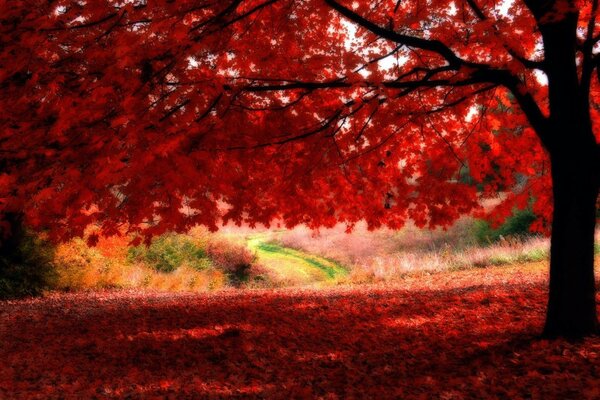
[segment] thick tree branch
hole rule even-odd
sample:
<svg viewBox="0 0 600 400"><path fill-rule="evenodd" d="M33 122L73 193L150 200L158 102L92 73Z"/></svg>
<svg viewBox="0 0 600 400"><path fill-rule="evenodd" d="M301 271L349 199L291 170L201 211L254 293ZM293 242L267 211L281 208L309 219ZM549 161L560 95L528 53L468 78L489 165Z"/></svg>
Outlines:
<svg viewBox="0 0 600 400"><path fill-rule="evenodd" d="M333 0L324 0L327 4L342 15L361 26L378 35L384 38L403 45L437 53L445 59L453 67L458 68L462 65L472 64L463 60L455 54L452 50L439 40L429 40L407 35L401 34L389 29L384 28L370 21L351 10L345 7Z"/></svg>
<svg viewBox="0 0 600 400"><path fill-rule="evenodd" d="M516 52L517 51L511 48L507 45L503 46L511 56L517 60L524 66L529 69L536 69L543 70L545 69L545 65L544 61L534 61L522 56Z"/></svg>
<svg viewBox="0 0 600 400"><path fill-rule="evenodd" d="M462 59L455 54L453 50L440 41L433 39L423 39L398 33L392 30L384 28L363 17L333 0L324 0L327 4L344 16L357 24L382 37L400 44L419 49L436 53L443 57L448 63L448 67L457 70L461 67L467 67L475 69L470 77L459 81L441 80L431 80L427 79L416 81L383 83L384 86L400 88L411 88L421 86L427 87L440 86L463 86L481 83L489 83L502 85L511 91L525 114L542 141L547 144L549 139L545 135L547 121L532 95L524 90L519 79L507 70L493 69L489 65L471 62ZM548 4L540 5L535 3L531 0L524 0L538 21L547 9ZM468 1L474 8L476 15L485 16L473 1ZM535 68L542 67L534 62L528 64ZM528 62L524 58L521 62Z"/></svg>
<svg viewBox="0 0 600 400"><path fill-rule="evenodd" d="M482 10L478 5L475 0L466 0L467 3L476 16L481 20L486 20L487 16L484 14Z"/></svg>
<svg viewBox="0 0 600 400"><path fill-rule="evenodd" d="M521 84L518 80L511 80L504 85L509 89L517 101L521 109L527 117L531 125L546 148L550 145L550 138L547 133L548 124L548 120L541 111L537 103L531 94L527 92L523 92L520 88Z"/></svg>
<svg viewBox="0 0 600 400"><path fill-rule="evenodd" d="M528 9L530 10L539 26L540 21L555 5L556 1L554 0L549 1L529 0L524 0L523 2Z"/></svg>
<svg viewBox="0 0 600 400"><path fill-rule="evenodd" d="M504 43L503 46L510 55L517 60L524 66L529 69L538 69L543 70L544 66L544 61L534 61L520 55L515 49L511 48L508 44ZM475 15L482 21L485 21L489 19L478 5L475 0L465 0L472 10ZM493 26L494 32L501 40L501 33L495 23Z"/></svg>

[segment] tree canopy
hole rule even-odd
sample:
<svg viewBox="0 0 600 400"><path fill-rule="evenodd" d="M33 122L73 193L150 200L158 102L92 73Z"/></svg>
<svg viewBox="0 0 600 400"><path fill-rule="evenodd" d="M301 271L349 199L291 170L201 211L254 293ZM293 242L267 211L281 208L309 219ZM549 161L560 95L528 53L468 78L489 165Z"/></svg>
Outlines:
<svg viewBox="0 0 600 400"><path fill-rule="evenodd" d="M99 223L103 234L114 234L123 229L148 235L204 224L215 229L220 222L306 224L313 227L366 220L371 228L385 225L395 228L412 218L419 225L448 225L460 215L478 209L478 199L505 189L509 195L497 215L506 215L514 205L524 207L533 195L537 214L543 217L534 228L544 229L550 209L549 163L538 138L549 111L543 42L539 26L578 11L578 61L591 58L598 38L591 2L555 1L550 9L520 1L451 0L354 2L310 0L64 1L5 1L1 2L0 110L2 169L0 188L3 212L24 211L27 223L40 229L51 225L56 237L80 235L88 224ZM467 172L483 192L459 179ZM597 92L597 80L592 78L592 98Z"/></svg>

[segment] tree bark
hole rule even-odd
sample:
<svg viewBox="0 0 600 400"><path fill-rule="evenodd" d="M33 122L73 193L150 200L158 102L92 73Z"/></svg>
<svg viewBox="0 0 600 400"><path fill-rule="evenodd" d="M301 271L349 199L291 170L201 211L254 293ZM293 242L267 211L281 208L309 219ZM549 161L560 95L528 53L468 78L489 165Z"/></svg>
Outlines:
<svg viewBox="0 0 600 400"><path fill-rule="evenodd" d="M20 243L24 234L24 229L22 221L22 214L16 213L8 213L3 216L4 222L8 225L6 230L0 230L0 258L8 258L15 252Z"/></svg>
<svg viewBox="0 0 600 400"><path fill-rule="evenodd" d="M600 173L600 148L596 142L591 121L588 80L584 78L581 83L577 62L577 36L578 12L574 10L565 14L562 18L541 23L540 28L544 43L545 69L548 80L549 117L545 132L540 132L551 160L554 204L551 244L549 300L544 334L549 337L565 337L578 338L598 332L598 321L596 311L594 265L594 239L596 220L596 206ZM539 4L540 18L546 13L545 7L552 3Z"/></svg>
<svg viewBox="0 0 600 400"><path fill-rule="evenodd" d="M594 143L587 143L587 146L576 149L572 144L551 153L554 205L551 245L549 300L544 335L548 337L564 337L577 338L598 333L598 321L596 311L594 265L594 239L596 220L596 207L599 177L598 146Z"/></svg>

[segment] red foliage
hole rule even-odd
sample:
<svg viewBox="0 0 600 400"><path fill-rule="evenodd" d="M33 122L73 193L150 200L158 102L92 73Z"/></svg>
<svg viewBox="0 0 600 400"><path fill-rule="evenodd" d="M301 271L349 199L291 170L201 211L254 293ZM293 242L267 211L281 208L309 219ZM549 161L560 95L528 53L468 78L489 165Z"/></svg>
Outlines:
<svg viewBox="0 0 600 400"><path fill-rule="evenodd" d="M82 234L86 225L100 221L102 235L116 234L125 223L130 230L150 236L168 230L183 230L200 223L215 229L221 220L254 224L281 221L290 226L301 223L314 227L366 220L370 227L400 227L409 217L421 225L448 225L460 215L478 208L476 189L456 180L466 165L487 196L515 186L519 177L526 177L525 185L509 196L500 216L535 194L537 211L543 218L550 214L548 163L535 133L541 136L540 125L528 128L533 116L544 118L549 111L547 87L538 77L541 39L539 26L579 10L579 26L585 31L591 12L591 1L581 1L571 7L549 7L542 18L520 1L511 2L507 16L497 10L495 3L446 0L403 2L344 1L339 4L331 0L129 1L1 1L0 62L0 212L25 212L28 225L38 228L52 227L52 234L60 238ZM536 105L526 109L529 121L518 107L533 100ZM348 24L349 19L368 18L368 24ZM592 100L597 96L597 81L592 80Z"/></svg>
<svg viewBox="0 0 600 400"><path fill-rule="evenodd" d="M198 224L214 229L222 222L325 226L365 220L371 229L384 225L397 229L409 218L420 226L447 226L463 214L479 210L480 195L475 185L460 180L466 166L486 197L508 190L506 201L491 215L498 220L533 197L535 210L542 218L533 228L546 232L551 211L549 159L552 163L556 212L552 257L553 286L547 333L583 335L596 331L593 277L593 241L600 176L599 83L600 68L598 2L590 0L518 0L499 3L480 0L381 1L353 0L97 0L0 0L0 228L7 229L1 217L22 213L26 224L60 239L81 235L91 223L99 227L89 242L127 230L146 240L168 230L186 230Z"/></svg>
<svg viewBox="0 0 600 400"><path fill-rule="evenodd" d="M543 322L545 286L540 272L523 274L504 269L447 273L407 280L398 288L371 287L358 289L223 292L210 295L119 292L57 295L42 299L0 303L0 397L15 399L54 398L325 398L425 398L458 399L470 398L595 399L599 398L600 339L596 337L577 342L539 340L535 335ZM486 284L472 286L474 280Z"/></svg>

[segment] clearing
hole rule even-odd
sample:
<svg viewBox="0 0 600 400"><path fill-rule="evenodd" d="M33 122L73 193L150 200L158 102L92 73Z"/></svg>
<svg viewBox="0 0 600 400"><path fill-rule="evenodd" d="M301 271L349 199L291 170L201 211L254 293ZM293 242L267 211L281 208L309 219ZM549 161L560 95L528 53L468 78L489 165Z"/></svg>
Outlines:
<svg viewBox="0 0 600 400"><path fill-rule="evenodd" d="M295 284L305 284L314 282L333 281L347 275L349 271L336 262L321 256L307 253L303 251L283 246L268 241L271 239L272 234L257 234L249 237L247 241L247 247L256 254L257 260L263 267L279 281L284 282L289 282Z"/></svg>

